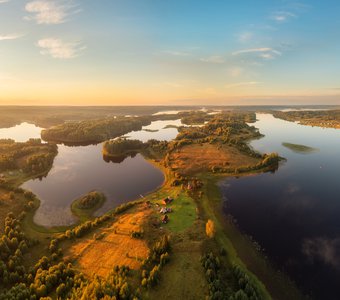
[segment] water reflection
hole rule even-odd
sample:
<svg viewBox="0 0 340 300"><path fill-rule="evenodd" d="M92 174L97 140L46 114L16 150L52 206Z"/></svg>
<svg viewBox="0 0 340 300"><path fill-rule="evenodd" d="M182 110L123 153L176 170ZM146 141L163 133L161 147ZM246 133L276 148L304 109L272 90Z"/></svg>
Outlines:
<svg viewBox="0 0 340 300"><path fill-rule="evenodd" d="M40 138L40 135L42 128L38 127L33 124L29 124L29 123L24 122L19 125L14 126L9 128L0 128L0 139L12 139L16 141L17 142L25 142L29 140L31 138Z"/></svg>
<svg viewBox="0 0 340 300"><path fill-rule="evenodd" d="M76 222L70 210L70 206L73 200L90 191L95 190L102 192L106 195L107 200L103 207L97 211L97 216L120 204L140 197L140 194L145 194L161 185L164 180L162 172L149 163L139 154L134 157L128 157L124 159L119 163L108 163L102 159L102 144L80 147L69 147L61 144L58 148L59 153L55 160L54 165L47 177L40 180L31 180L23 184L23 188L31 190L38 196L41 201L41 205L34 216L34 221L39 224L46 226L54 226L69 225Z"/></svg>
<svg viewBox="0 0 340 300"><path fill-rule="evenodd" d="M161 121L161 120L153 122L150 125L142 127L142 130L138 131L133 131L125 135L127 137L130 139L137 139L143 141L141 142L146 142L151 139L162 140L170 141L176 137L178 133L177 127L184 126L179 118L178 120L169 120Z"/></svg>
<svg viewBox="0 0 340 300"><path fill-rule="evenodd" d="M133 158L137 155L137 151L136 153L131 153L127 155L120 155L112 156L108 156L104 154L103 155L103 160L108 163L122 163L125 159L129 157Z"/></svg>
<svg viewBox="0 0 340 300"><path fill-rule="evenodd" d="M268 114L257 114L258 120L255 125L265 137L250 143L254 148L263 152L276 152L288 159L275 174L268 173L239 179L234 179L221 182L221 188L226 201L224 210L236 218L241 230L254 237L264 249L273 262L277 264L279 268L287 272L307 294L312 294L317 299L338 299L338 280L340 276L340 271L337 267L337 259L340 255L339 241L340 237L340 202L338 197L340 193L340 187L338 180L340 173L340 160L338 159L340 147L340 130L303 126L298 124L277 119ZM283 142L294 144L307 145L320 151L311 152L307 155L292 151L284 146Z"/></svg>

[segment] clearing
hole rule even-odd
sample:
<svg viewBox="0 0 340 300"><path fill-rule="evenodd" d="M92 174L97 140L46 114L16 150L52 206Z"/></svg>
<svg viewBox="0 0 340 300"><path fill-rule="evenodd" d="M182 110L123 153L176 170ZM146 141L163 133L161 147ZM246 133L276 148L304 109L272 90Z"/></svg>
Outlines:
<svg viewBox="0 0 340 300"><path fill-rule="evenodd" d="M237 168L241 166L256 165L260 160L242 153L235 148L227 145L217 146L213 144L194 144L192 145L184 146L170 155L170 165L173 170L181 170L183 174L187 175L209 170L210 170L214 167L226 167Z"/></svg>
<svg viewBox="0 0 340 300"><path fill-rule="evenodd" d="M139 205L136 211L127 213L120 216L110 225L106 228L100 228L94 231L92 235L87 235L71 245L65 252L65 258L74 261L74 264L80 271L89 276L95 274L106 277L115 266L128 266L132 269L140 269L141 261L147 257L149 249L147 243L147 239L131 238L131 231L140 232L152 211L151 209L146 209Z"/></svg>

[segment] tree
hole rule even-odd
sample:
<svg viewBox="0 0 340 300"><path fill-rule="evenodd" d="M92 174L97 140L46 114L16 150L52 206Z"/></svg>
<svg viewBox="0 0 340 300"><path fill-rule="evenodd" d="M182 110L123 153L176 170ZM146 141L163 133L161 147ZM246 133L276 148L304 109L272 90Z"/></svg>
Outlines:
<svg viewBox="0 0 340 300"><path fill-rule="evenodd" d="M66 285L63 283L59 285L56 290L57 296L62 298L66 293Z"/></svg>
<svg viewBox="0 0 340 300"><path fill-rule="evenodd" d="M215 225L213 221L209 219L206 224L206 233L209 238L213 238L214 237L216 232Z"/></svg>

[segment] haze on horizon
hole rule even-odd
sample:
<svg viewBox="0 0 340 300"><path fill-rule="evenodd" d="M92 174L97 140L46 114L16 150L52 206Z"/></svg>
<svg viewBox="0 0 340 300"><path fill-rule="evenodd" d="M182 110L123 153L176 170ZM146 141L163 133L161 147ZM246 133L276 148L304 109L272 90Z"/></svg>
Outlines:
<svg viewBox="0 0 340 300"><path fill-rule="evenodd" d="M0 0L0 105L173 105L214 104L218 105L305 104L340 104L340 2L335 0L324 1L264 0L254 1L250 0L232 1L211 1L101 0Z"/></svg>

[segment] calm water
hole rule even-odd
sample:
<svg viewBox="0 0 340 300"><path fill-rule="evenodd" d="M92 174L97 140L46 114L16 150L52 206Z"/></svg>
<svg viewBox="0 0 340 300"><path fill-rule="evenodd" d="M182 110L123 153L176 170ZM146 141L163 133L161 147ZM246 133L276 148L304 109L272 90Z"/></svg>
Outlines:
<svg viewBox="0 0 340 300"><path fill-rule="evenodd" d="M130 139L137 139L143 141L141 142L146 142L151 139L161 140L165 140L169 141L173 139L177 136L178 132L177 128L165 128L167 125L178 126L176 127L183 126L180 119L177 120L169 120L163 121L161 120L153 122L149 125L142 128L142 130L138 131L134 131L129 133L124 136L126 136ZM153 131L148 131L151 130Z"/></svg>
<svg viewBox="0 0 340 300"><path fill-rule="evenodd" d="M119 163L107 162L102 158L102 144L97 145L70 147L63 145L58 145L58 154L54 162L53 167L46 178L31 180L23 184L23 188L31 190L38 196L41 201L41 205L34 216L34 221L39 224L46 226L52 226L69 225L76 221L70 210L70 206L73 200L83 195L92 190L97 190L102 192L106 195L107 200L104 206L95 214L99 215L113 208L119 204L138 198L142 195L155 189L163 183L164 179L163 173L145 160L142 156L138 154L134 157L127 157ZM180 120L173 121L157 121L148 126L143 127L143 130L129 133L127 136L144 141L151 139L170 140L176 137L178 129L172 128L163 129L167 125L181 125ZM148 129L159 130L156 132L149 132L144 130Z"/></svg>
<svg viewBox="0 0 340 300"><path fill-rule="evenodd" d="M17 142L25 142L29 140L31 138L40 138L40 135L42 128L38 127L33 124L30 124L25 122L18 125L14 126L10 128L0 128L0 139L12 139L16 141Z"/></svg>
<svg viewBox="0 0 340 300"><path fill-rule="evenodd" d="M161 185L164 180L162 172L150 164L139 154L133 158L129 157L120 163L108 163L103 160L102 155L102 144L82 147L68 147L60 144L58 148L59 153L54 162L54 166L46 178L31 180L25 183L22 187L33 191L41 200L41 204L34 217L34 221L38 224L49 226L69 225L75 222L70 210L70 206L73 200L92 190L97 190L102 192L106 195L107 199L104 205L97 213L98 215L107 211L120 204L140 197L140 194L144 194L151 191Z"/></svg>
<svg viewBox="0 0 340 300"><path fill-rule="evenodd" d="M304 126L274 118L270 115L257 114L258 121L254 124L266 137L252 142L253 147L262 152L277 152L287 159L275 174L269 173L238 179L226 180L220 183L224 198L225 212L235 217L241 230L250 235L264 248L271 261L288 274L306 294L310 294L317 299L339 299L340 267L340 151L340 130ZM282 146L282 142L301 144L319 149L315 153L305 154L296 153Z"/></svg>

